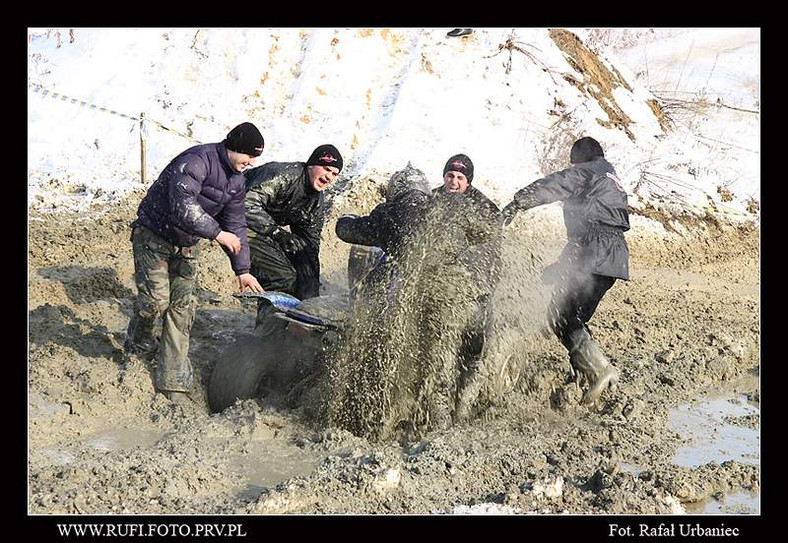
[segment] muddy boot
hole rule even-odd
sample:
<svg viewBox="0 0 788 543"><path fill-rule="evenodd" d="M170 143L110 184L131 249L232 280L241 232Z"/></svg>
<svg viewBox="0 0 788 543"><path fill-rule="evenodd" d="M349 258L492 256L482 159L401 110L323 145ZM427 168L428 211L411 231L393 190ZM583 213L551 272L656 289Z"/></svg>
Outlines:
<svg viewBox="0 0 788 543"><path fill-rule="evenodd" d="M619 370L612 365L608 365L601 370L596 376L596 380L592 382L590 387L583 396L582 403L589 404L595 402L603 391L608 387L614 387L618 381L620 374Z"/></svg>
<svg viewBox="0 0 788 543"><path fill-rule="evenodd" d="M178 406L185 407L193 403L187 392L177 391L165 391L164 394L173 404Z"/></svg>
<svg viewBox="0 0 788 543"><path fill-rule="evenodd" d="M479 397L483 382L478 373L475 373L464 381L458 394L457 405L455 412L454 419L458 421L463 421L471 419L473 405Z"/></svg>
<svg viewBox="0 0 788 543"><path fill-rule="evenodd" d="M595 402L603 391L609 386L613 386L619 380L619 371L612 365L596 343L584 328L575 334L573 340L574 348L570 354L570 361L577 371L587 379L589 386L582 399L582 403L587 404Z"/></svg>

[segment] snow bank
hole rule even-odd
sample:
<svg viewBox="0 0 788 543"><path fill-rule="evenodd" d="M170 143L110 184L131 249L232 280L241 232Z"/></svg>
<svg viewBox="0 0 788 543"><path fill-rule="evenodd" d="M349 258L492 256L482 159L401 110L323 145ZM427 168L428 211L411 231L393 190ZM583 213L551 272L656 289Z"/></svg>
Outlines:
<svg viewBox="0 0 788 543"><path fill-rule="evenodd" d="M553 169L566 166L570 141L587 134L601 141L636 205L675 206L703 211L712 203L718 211L752 217L759 201L759 115L718 105L717 97L745 110L759 105L743 98L741 89L752 85L753 30L739 29L694 34L676 30L659 40L646 30L637 35L576 29L476 29L471 36L451 39L443 28L257 29L78 28L30 30L28 122L29 207L40 211L86 209L143 188L140 178L140 113L145 115L148 184L174 155L192 144L219 141L232 126L249 119L260 128L267 142L261 162L305 160L316 145L333 142L345 156L344 182L359 179L383 180L410 161L439 185L444 160L459 151L475 160L475 184L503 206L518 189ZM739 88L736 100L726 91L655 110L654 82L676 71L675 59L685 59L678 88L687 89L703 75L700 67L687 61L687 51L707 51L706 60L721 43L745 43L734 56L727 49L718 53L706 87ZM750 59L744 79L736 79L734 68ZM626 66L639 66L648 54L648 77ZM69 102L70 98L113 111L104 111Z"/></svg>

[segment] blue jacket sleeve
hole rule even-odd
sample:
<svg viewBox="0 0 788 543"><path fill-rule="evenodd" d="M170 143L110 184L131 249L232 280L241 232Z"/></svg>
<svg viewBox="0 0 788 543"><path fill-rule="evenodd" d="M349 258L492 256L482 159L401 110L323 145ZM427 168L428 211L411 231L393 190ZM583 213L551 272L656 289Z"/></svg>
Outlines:
<svg viewBox="0 0 788 543"><path fill-rule="evenodd" d="M236 275L240 275L249 272L251 267L250 258L250 254L245 213L245 202L246 190L238 192L225 206L218 218L224 229L235 234L241 240L241 249L239 253L233 254L226 251L230 260L232 268Z"/></svg>

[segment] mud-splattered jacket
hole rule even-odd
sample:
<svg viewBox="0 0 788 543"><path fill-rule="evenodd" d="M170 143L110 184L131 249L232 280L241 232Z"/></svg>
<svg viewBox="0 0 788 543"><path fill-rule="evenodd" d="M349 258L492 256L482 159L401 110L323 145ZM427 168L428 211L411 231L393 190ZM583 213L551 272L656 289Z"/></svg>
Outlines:
<svg viewBox="0 0 788 543"><path fill-rule="evenodd" d="M517 208L523 210L557 201L563 201L563 215L568 242L558 261L570 264L573 268L596 274L628 280L629 275L628 266L629 254L624 232L630 229L628 210L627 195L620 182L613 167L606 159L600 157L587 162L576 164L537 180L514 194L513 202Z"/></svg>
<svg viewBox="0 0 788 543"><path fill-rule="evenodd" d="M320 237L324 221L325 205L323 193L315 190L310 186L306 163L300 162L285 163L280 162L270 162L249 170L245 173L247 190L245 209L252 253L266 250L256 241L259 236L268 236L280 226L289 226L291 233L298 236L306 242L307 259L313 276L319 277L320 270L319 259Z"/></svg>
<svg viewBox="0 0 788 543"><path fill-rule="evenodd" d="M436 211L440 214L438 221L446 228L455 228L453 235L456 242L457 258L459 263L471 272L489 294L498 282L501 269L501 238L500 211L496 205L476 187L469 185L465 192L461 194L449 193L442 185L432 191Z"/></svg>
<svg viewBox="0 0 788 543"><path fill-rule="evenodd" d="M336 222L335 231L338 237L345 242L368 246L379 247L394 258L400 253L421 225L430 204L429 196L420 190L407 190L397 194L396 198L387 200L374 208L367 216L356 217L348 216L342 217Z"/></svg>
<svg viewBox="0 0 788 543"><path fill-rule="evenodd" d="M132 224L132 228L140 223L177 246L188 247L196 245L200 239L214 239L223 230L234 233L241 239L241 251L236 254L227 253L236 276L250 271L250 257L244 211L245 181L243 174L234 170L229 160L225 142L193 146L174 158L151 186L139 206L136 219Z"/></svg>

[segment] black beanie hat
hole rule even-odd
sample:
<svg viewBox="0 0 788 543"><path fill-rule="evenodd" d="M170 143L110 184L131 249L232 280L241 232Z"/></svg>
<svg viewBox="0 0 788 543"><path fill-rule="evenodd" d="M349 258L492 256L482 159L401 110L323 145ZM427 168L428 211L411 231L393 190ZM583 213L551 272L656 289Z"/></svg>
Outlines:
<svg viewBox="0 0 788 543"><path fill-rule="evenodd" d="M262 154L264 146L264 139L260 132L254 124L246 122L235 127L227 134L226 141L226 147L230 150L256 157Z"/></svg>
<svg viewBox="0 0 788 543"><path fill-rule="evenodd" d="M576 164L586 162L598 157L603 157L604 153L602 148L598 141L590 137L582 137L573 143L570 153L570 164Z"/></svg>
<svg viewBox="0 0 788 543"><path fill-rule="evenodd" d="M465 175L469 183L472 181L474 173L474 166L470 158L464 154L458 154L450 157L443 169L443 176L449 171L457 171Z"/></svg>
<svg viewBox="0 0 788 543"><path fill-rule="evenodd" d="M312 165L332 166L338 168L340 172L343 167L343 159L336 147L330 144L325 144L317 147L312 153L306 163L307 166Z"/></svg>

